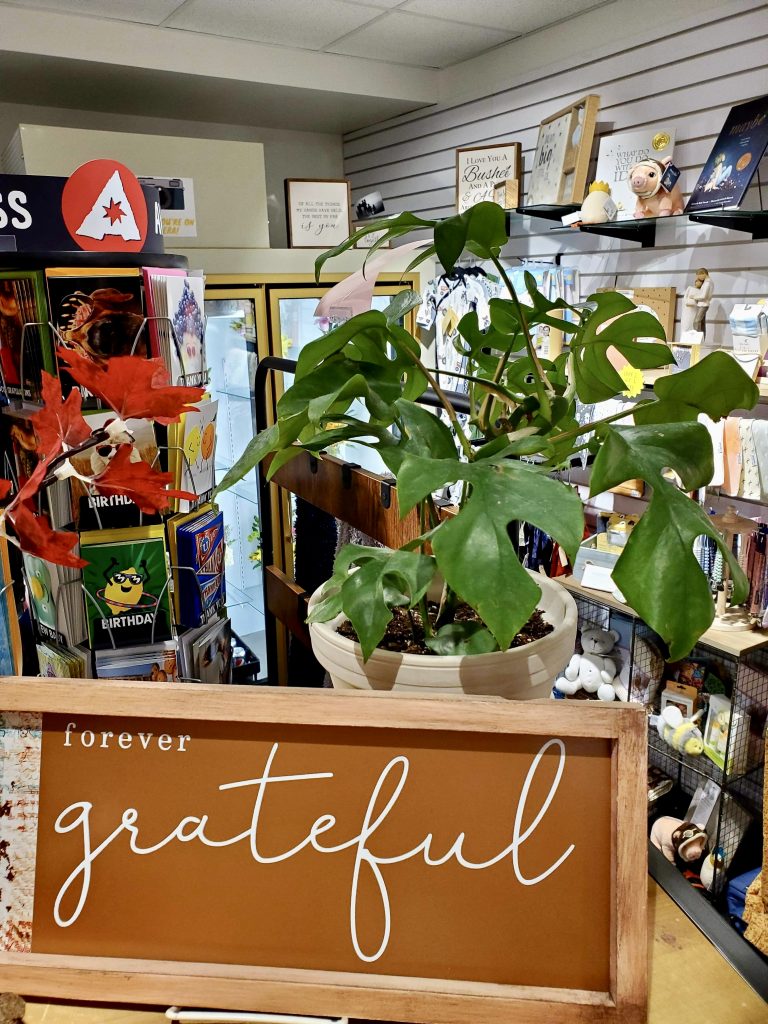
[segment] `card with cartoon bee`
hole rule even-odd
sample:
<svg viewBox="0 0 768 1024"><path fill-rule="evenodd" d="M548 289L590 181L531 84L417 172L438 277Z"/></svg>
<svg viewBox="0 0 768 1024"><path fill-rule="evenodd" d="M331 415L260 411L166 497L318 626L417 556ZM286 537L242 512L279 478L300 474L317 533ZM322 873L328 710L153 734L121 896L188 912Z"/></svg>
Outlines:
<svg viewBox="0 0 768 1024"><path fill-rule="evenodd" d="M88 562L83 573L89 644L93 649L116 648L168 639L171 634L171 625L166 546L164 528L161 524L117 530L86 531L81 534L81 557Z"/></svg>
<svg viewBox="0 0 768 1024"><path fill-rule="evenodd" d="M150 354L150 336L144 308L141 270L137 269L103 268L87 271L65 268L48 268L46 275L56 354L68 348L104 367L111 358L135 354L148 358ZM74 386L66 368L60 365L59 372L65 394ZM82 387L85 408L98 408L97 400Z"/></svg>

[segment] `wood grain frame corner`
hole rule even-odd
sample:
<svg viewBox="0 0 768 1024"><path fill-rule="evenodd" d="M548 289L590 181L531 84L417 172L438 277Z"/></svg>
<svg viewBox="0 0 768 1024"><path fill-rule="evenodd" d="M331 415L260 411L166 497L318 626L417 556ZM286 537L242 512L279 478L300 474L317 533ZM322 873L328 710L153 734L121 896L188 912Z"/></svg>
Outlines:
<svg viewBox="0 0 768 1024"><path fill-rule="evenodd" d="M347 226L348 238L352 233L352 216L351 185L349 180L345 178L339 179L319 179L297 178L286 178L284 182L285 198L288 234L288 247L292 249L323 249L323 246L314 246L298 245L293 243L293 227L291 209L291 193L290 186L295 183L316 184L346 184L347 202Z"/></svg>
<svg viewBox="0 0 768 1024"><path fill-rule="evenodd" d="M491 698L420 697L373 692L347 693L311 690L247 689L189 684L162 684L7 677L0 679L0 708L7 711L171 718L184 720L281 723L426 730L604 739L611 741L612 820L611 935L610 992L598 992L311 970L27 953L0 953L0 974L4 990L57 999L155 1004L210 1005L232 1010L257 1008L266 1012L342 1016L365 1019L446 1024L572 1024L639 1024L646 1020L647 972L646 716L641 706L549 701L517 703Z"/></svg>
<svg viewBox="0 0 768 1024"><path fill-rule="evenodd" d="M581 203L585 196L592 147L601 97L596 94L589 94L542 120L541 127L570 114L569 138L574 126L574 120L580 108L584 108L584 117L581 140L569 157L569 149L565 153L563 165L560 172L560 181L558 201L561 204ZM564 179L568 173L573 173L573 181L569 194L564 193Z"/></svg>

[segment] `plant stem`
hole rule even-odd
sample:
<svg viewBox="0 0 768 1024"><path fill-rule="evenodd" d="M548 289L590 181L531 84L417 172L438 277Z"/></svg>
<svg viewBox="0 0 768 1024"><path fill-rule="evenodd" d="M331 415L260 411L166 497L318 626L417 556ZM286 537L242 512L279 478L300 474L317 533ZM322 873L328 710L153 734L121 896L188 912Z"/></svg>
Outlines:
<svg viewBox="0 0 768 1024"><path fill-rule="evenodd" d="M432 626L428 614L428 608L426 596L423 596L419 602L418 607L421 617L424 630L424 634L425 638L433 636Z"/></svg>
<svg viewBox="0 0 768 1024"><path fill-rule="evenodd" d="M454 409L444 392L433 375L418 356L411 352L409 348L405 347L403 349L409 357L421 370L447 414L454 428L465 455L469 462L473 460L474 454L468 439L465 434Z"/></svg>
<svg viewBox="0 0 768 1024"><path fill-rule="evenodd" d="M556 444L592 431L598 426L608 424L617 420L626 418L632 415L633 410L629 409L597 420L566 432L556 435L550 439L552 444Z"/></svg>
<svg viewBox="0 0 768 1024"><path fill-rule="evenodd" d="M56 479L55 474L55 470L74 455L80 454L107 441L109 437L108 432L104 429L98 429L91 434L90 438L80 444L63 452L51 460L46 476L40 485L40 489L50 484Z"/></svg>
<svg viewBox="0 0 768 1024"><path fill-rule="evenodd" d="M527 349L540 383L547 392L554 394L554 389L547 377L541 364L535 349L521 304L511 281L498 257L491 256L492 261L508 290L516 311L525 340ZM502 371L509 354L502 357L503 362L501 362Z"/></svg>

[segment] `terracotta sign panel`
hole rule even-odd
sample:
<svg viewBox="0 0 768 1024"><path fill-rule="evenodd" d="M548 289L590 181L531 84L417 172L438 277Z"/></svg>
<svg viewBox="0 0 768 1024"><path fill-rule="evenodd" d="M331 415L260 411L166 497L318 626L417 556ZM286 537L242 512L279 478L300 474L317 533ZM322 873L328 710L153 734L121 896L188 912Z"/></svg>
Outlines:
<svg viewBox="0 0 768 1024"><path fill-rule="evenodd" d="M6 712L0 730L3 799L0 838L6 864L1 941L5 953L28 954L34 964L106 957L114 963L169 962L182 973L185 964L267 969L275 979L300 974L424 986L466 984L473 993L531 990L599 995L609 1007L617 989L615 740L604 727L591 737L573 715L548 706L537 709L537 728L521 728L453 727L451 701L442 724L429 716L446 702L390 700L389 709L379 700L319 693L297 697L295 722L281 694L278 714L258 715L261 700L248 702L253 713L234 721L109 710L101 700L69 711ZM505 719L511 704L456 702L471 718L476 706ZM390 708L426 715L398 729ZM312 723L311 710L344 712ZM263 694L263 708L268 712L277 695ZM286 997L285 1011L306 1011Z"/></svg>

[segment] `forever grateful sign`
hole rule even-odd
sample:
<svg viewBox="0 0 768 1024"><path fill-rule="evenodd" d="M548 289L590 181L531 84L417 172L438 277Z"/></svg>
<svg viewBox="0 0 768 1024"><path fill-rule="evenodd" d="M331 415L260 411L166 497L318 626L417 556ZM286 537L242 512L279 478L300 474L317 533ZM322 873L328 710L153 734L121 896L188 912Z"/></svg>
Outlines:
<svg viewBox="0 0 768 1024"><path fill-rule="evenodd" d="M410 1021L481 1022L564 1020L643 1020L645 1000L643 715L640 709L299 691L247 691L198 686L6 679L0 686L2 790L0 821L3 987L46 996L192 1004Z"/></svg>

